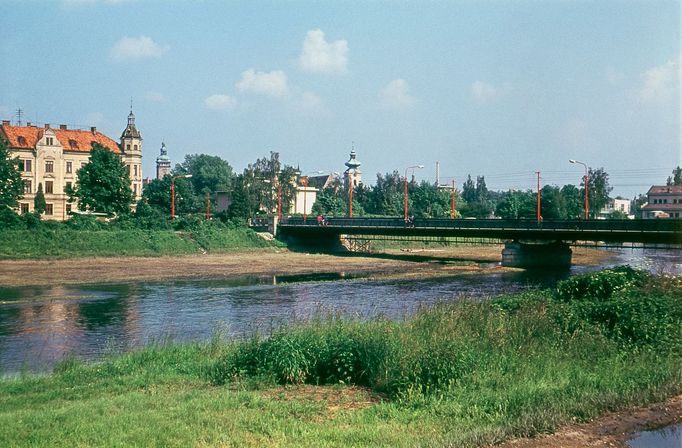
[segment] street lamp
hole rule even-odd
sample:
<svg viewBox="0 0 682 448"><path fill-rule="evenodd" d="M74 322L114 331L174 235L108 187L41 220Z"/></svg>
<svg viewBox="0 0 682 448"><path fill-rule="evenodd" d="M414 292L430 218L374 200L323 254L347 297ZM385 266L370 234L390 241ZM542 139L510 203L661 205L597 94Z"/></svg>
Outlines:
<svg viewBox="0 0 682 448"><path fill-rule="evenodd" d="M191 174L187 174L185 175L179 175L172 177L171 184L171 219L175 219L175 180L179 178L191 178L192 176Z"/></svg>
<svg viewBox="0 0 682 448"><path fill-rule="evenodd" d="M572 159L568 161L573 164L579 164L584 166L585 170L584 180L585 194L585 219L587 222L588 218L588 204L589 206L588 197L589 180L588 177L588 168L586 164L582 162Z"/></svg>
<svg viewBox="0 0 682 448"><path fill-rule="evenodd" d="M421 169L425 167L422 165L413 165L415 166L410 166L405 169L404 186L404 219L407 223L408 219L408 183L407 176L409 170Z"/></svg>

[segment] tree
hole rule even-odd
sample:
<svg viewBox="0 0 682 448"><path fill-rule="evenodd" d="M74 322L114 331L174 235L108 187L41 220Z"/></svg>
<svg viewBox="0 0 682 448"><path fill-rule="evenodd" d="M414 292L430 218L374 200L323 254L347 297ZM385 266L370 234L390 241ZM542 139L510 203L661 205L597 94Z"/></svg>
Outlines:
<svg viewBox="0 0 682 448"><path fill-rule="evenodd" d="M595 169L590 168L588 172L588 178L589 186L588 190L589 214L593 217L597 215L601 209L605 207L609 199L609 194L613 188L609 186L608 175L603 168ZM582 194L584 195L585 190L584 179L581 184L582 188Z"/></svg>
<svg viewBox="0 0 682 448"><path fill-rule="evenodd" d="M576 219L582 217L584 212L584 206L583 193L574 185L568 184L563 186L560 190L564 205L563 219Z"/></svg>
<svg viewBox="0 0 682 448"><path fill-rule="evenodd" d="M142 200L150 206L158 210L167 216L170 216L171 210L171 183L172 179L171 175L167 175L160 179L155 179L150 182L144 187L142 195ZM185 214L194 212L201 209L204 205L201 197L194 194L194 190L192 184L188 181L191 179L179 178L175 180L175 200L176 214Z"/></svg>
<svg viewBox="0 0 682 448"><path fill-rule="evenodd" d="M191 180L195 193L201 196L205 196L207 192L214 193L218 191L229 191L234 177L233 169L228 162L218 156L214 156L205 154L190 154L185 156L184 162L175 166L174 174L192 174Z"/></svg>
<svg viewBox="0 0 682 448"><path fill-rule="evenodd" d="M667 185L670 186L677 186L682 185L682 168L678 165L672 172L672 176L668 177L667 181Z"/></svg>
<svg viewBox="0 0 682 448"><path fill-rule="evenodd" d="M530 219L536 217L536 194L529 190L524 192L511 190L505 194L502 200L498 203L495 211L496 215L504 219Z"/></svg>
<svg viewBox="0 0 682 448"><path fill-rule="evenodd" d="M376 183L369 193L368 203L362 205L368 213L379 215L398 216L403 216L403 197L404 183L402 178L398 171L394 171L391 173L387 173L383 176L378 173Z"/></svg>
<svg viewBox="0 0 682 448"><path fill-rule="evenodd" d="M34 211L37 215L41 215L45 212L46 206L46 202L43 190L42 183L38 184L37 192L34 198Z"/></svg>
<svg viewBox="0 0 682 448"><path fill-rule="evenodd" d="M121 214L128 213L133 199L133 195L130 185L130 179L126 167L116 154L104 147L95 143L92 148L89 162L77 171L78 179L74 188L67 192L71 201L77 198L79 209L110 214Z"/></svg>
<svg viewBox="0 0 682 448"><path fill-rule="evenodd" d="M476 187L470 175L468 175L467 180L463 183L462 188L462 198L468 203L474 203L477 199L477 194Z"/></svg>
<svg viewBox="0 0 682 448"><path fill-rule="evenodd" d="M7 207L14 208L17 204L17 200L23 195L23 183L20 172L20 161L10 157L6 142L0 136L0 207L4 208Z"/></svg>
<svg viewBox="0 0 682 448"><path fill-rule="evenodd" d="M541 215L543 219L566 219L566 212L565 201L560 189L558 186L545 185L541 190Z"/></svg>

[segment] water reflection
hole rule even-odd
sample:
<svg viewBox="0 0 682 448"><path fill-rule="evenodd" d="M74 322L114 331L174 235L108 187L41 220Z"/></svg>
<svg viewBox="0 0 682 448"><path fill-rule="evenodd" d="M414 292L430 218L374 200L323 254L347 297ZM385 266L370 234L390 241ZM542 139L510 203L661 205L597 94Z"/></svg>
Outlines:
<svg viewBox="0 0 682 448"><path fill-rule="evenodd" d="M660 448L678 448L682 447L682 424L678 424L652 431L646 431L638 433L638 434L626 443L631 448L649 448L653 447Z"/></svg>
<svg viewBox="0 0 682 448"><path fill-rule="evenodd" d="M183 341L208 339L216 330L230 337L239 337L256 331L267 332L282 324L317 313L333 312L365 318L381 315L390 318L400 318L414 312L419 307L464 296L483 299L501 292L516 291L530 287L549 287L570 274L598 267L580 267L567 271L492 272L485 274L464 274L447 278L372 281L357 278L352 281L337 281L350 278L342 273L276 277L247 277L225 280L40 287L22 288L0 288L0 372L11 373L24 369L32 371L48 370L58 361L71 354L88 360L100 358L104 353L124 351L155 341ZM636 259L656 269L667 269L680 263L679 257L665 255L659 265L649 257L636 252ZM627 262L628 254L624 253L615 264Z"/></svg>

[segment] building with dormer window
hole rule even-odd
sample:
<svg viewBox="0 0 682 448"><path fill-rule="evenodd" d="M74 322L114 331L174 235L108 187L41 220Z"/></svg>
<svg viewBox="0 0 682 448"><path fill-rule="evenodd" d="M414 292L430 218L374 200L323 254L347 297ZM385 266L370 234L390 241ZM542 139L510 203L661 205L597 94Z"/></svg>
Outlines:
<svg viewBox="0 0 682 448"><path fill-rule="evenodd" d="M90 152L95 142L117 154L127 167L130 178L135 201L140 200L142 193L142 137L135 124L135 117L131 109L126 127L121 136L119 144L93 127L88 130L70 129L65 125L54 128L47 124L41 127L29 123L25 126L13 125L7 120L3 120L0 129L0 137L6 141L11 156L20 160L21 177L24 183L24 195L19 201L17 212L22 213L32 212L35 195L40 184L45 195L46 204L45 219L65 220L71 211L77 208L77 204L69 204L65 189L76 184L78 170L89 161Z"/></svg>

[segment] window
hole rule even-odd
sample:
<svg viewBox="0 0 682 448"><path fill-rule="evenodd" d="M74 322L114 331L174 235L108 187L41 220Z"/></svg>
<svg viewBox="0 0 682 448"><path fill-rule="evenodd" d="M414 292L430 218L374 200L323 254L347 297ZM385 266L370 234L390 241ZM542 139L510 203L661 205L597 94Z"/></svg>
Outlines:
<svg viewBox="0 0 682 448"><path fill-rule="evenodd" d="M133 184L133 191L135 196L137 196L137 184Z"/></svg>
<svg viewBox="0 0 682 448"><path fill-rule="evenodd" d="M131 167L130 165L126 165L127 170L129 178L131 175Z"/></svg>
<svg viewBox="0 0 682 448"><path fill-rule="evenodd" d="M30 180L24 180L24 193L27 194L31 194L32 192L32 181Z"/></svg>
<svg viewBox="0 0 682 448"><path fill-rule="evenodd" d="M19 136L17 139L19 145L24 146L28 145L27 144L27 141L25 137L23 136Z"/></svg>
<svg viewBox="0 0 682 448"><path fill-rule="evenodd" d="M138 150L138 146L136 143L133 147L135 152L136 151Z"/></svg>
<svg viewBox="0 0 682 448"><path fill-rule="evenodd" d="M81 168L83 168L87 163L88 162L81 162Z"/></svg>
<svg viewBox="0 0 682 448"><path fill-rule="evenodd" d="M66 204L66 213L69 214L71 213L72 209L72 204Z"/></svg>
<svg viewBox="0 0 682 448"><path fill-rule="evenodd" d="M54 162L52 161L46 161L45 164L45 172L48 173L53 173L54 171Z"/></svg>
<svg viewBox="0 0 682 448"><path fill-rule="evenodd" d="M71 149L79 149L78 142L73 139L69 139L69 145Z"/></svg>
<svg viewBox="0 0 682 448"><path fill-rule="evenodd" d="M69 181L65 183L65 189L64 187L65 194L72 186L72 182Z"/></svg>
<svg viewBox="0 0 682 448"><path fill-rule="evenodd" d="M27 160L21 160L22 165L23 163L22 171L25 172L31 172L32 170L32 160Z"/></svg>
<svg viewBox="0 0 682 448"><path fill-rule="evenodd" d="M54 204L49 203L45 205L45 215L53 215L53 210L54 212L53 205Z"/></svg>
<svg viewBox="0 0 682 448"><path fill-rule="evenodd" d="M54 182L52 181L45 181L45 194L53 194L54 186Z"/></svg>
<svg viewBox="0 0 682 448"><path fill-rule="evenodd" d="M126 150L127 152L130 151L130 144L127 144L126 146Z"/></svg>
<svg viewBox="0 0 682 448"><path fill-rule="evenodd" d="M136 165L134 165L134 176L137 177L138 173L138 166Z"/></svg>
<svg viewBox="0 0 682 448"><path fill-rule="evenodd" d="M73 169L72 168L72 163L71 161L67 161L66 164L66 172L67 174L71 174Z"/></svg>
<svg viewBox="0 0 682 448"><path fill-rule="evenodd" d="M20 207L21 214L25 214L29 212L29 204L27 203L22 203L21 202Z"/></svg>
<svg viewBox="0 0 682 448"><path fill-rule="evenodd" d="M54 140L53 137L46 137L46 145L52 146L54 144Z"/></svg>

